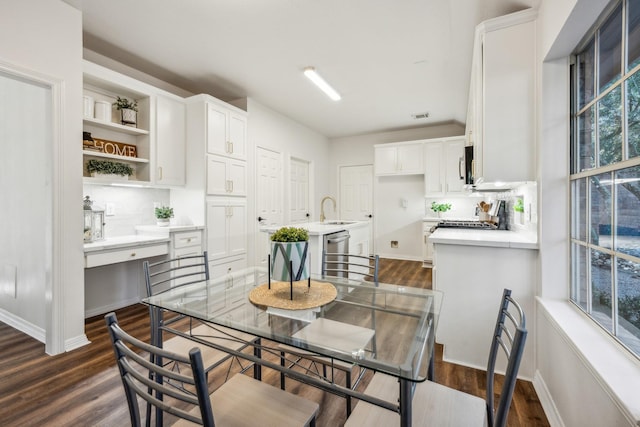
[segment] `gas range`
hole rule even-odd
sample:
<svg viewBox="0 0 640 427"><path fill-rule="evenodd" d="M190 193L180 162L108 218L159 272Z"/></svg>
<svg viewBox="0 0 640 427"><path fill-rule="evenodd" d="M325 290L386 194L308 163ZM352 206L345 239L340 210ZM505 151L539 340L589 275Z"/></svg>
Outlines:
<svg viewBox="0 0 640 427"><path fill-rule="evenodd" d="M439 228L461 228L474 229L491 230L497 230L499 225L487 222L482 222L478 220L440 220L436 227Z"/></svg>

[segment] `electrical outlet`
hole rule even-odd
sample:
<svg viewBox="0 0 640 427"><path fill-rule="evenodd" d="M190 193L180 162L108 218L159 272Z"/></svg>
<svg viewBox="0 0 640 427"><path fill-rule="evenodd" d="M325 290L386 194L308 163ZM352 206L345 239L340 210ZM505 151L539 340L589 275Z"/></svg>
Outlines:
<svg viewBox="0 0 640 427"><path fill-rule="evenodd" d="M106 204L105 211L105 215L108 216L114 216L115 214L115 204L112 202L107 202Z"/></svg>
<svg viewBox="0 0 640 427"><path fill-rule="evenodd" d="M398 241L393 241L393 240L390 242L391 248L398 248Z"/></svg>

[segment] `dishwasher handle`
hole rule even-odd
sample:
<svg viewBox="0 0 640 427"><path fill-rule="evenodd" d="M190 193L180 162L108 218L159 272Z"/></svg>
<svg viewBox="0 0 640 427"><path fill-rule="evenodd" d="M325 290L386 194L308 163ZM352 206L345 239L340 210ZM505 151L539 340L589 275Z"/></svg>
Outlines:
<svg viewBox="0 0 640 427"><path fill-rule="evenodd" d="M327 242L327 244L332 244L339 243L344 241L349 240L350 236L347 233L347 235L335 237L336 238L331 238L326 240Z"/></svg>

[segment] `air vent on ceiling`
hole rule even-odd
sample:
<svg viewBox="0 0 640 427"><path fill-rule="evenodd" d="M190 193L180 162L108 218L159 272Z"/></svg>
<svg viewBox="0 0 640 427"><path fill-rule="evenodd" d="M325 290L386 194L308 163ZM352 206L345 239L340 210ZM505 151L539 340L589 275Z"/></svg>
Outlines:
<svg viewBox="0 0 640 427"><path fill-rule="evenodd" d="M412 114L412 117L415 119L425 119L429 117L429 113L427 112L423 112L425 113L420 113Z"/></svg>

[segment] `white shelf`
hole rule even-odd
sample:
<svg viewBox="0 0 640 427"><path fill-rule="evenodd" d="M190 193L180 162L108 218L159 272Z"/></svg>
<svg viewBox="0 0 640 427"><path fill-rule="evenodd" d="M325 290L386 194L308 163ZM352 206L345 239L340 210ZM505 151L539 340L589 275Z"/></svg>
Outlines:
<svg viewBox="0 0 640 427"><path fill-rule="evenodd" d="M83 121L85 125L90 125L99 127L105 129L111 130L128 134L133 135L148 135L150 131L129 126L125 126L117 123L109 122L92 118L84 118Z"/></svg>
<svg viewBox="0 0 640 427"><path fill-rule="evenodd" d="M105 158L123 161L141 163L149 163L149 159L135 157L115 155L91 150L83 150L83 156L89 156Z"/></svg>

